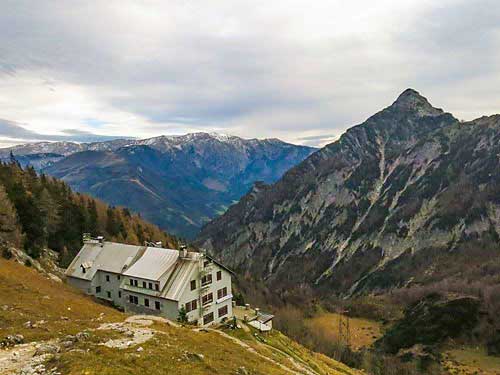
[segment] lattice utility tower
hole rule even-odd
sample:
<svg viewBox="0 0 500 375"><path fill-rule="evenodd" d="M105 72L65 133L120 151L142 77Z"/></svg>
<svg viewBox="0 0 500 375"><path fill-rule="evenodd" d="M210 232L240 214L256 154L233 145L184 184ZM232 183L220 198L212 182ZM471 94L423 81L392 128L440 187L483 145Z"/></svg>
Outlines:
<svg viewBox="0 0 500 375"><path fill-rule="evenodd" d="M338 314L339 318L338 327L338 335L339 343L345 347L350 348L351 341L350 332L350 319L348 315L347 316L348 310L341 310Z"/></svg>

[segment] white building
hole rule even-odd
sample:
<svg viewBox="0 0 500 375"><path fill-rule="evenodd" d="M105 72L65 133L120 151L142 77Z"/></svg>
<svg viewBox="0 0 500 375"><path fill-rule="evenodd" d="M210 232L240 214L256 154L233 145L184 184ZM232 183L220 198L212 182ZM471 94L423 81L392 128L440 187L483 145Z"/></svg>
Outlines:
<svg viewBox="0 0 500 375"><path fill-rule="evenodd" d="M86 240L83 247L67 269L66 274L68 283L94 296L111 302L127 312L158 315L173 320L178 319L180 308L185 308L189 321L202 325L217 323L233 317L232 306L231 271L205 254L200 253L154 247L128 245L96 240Z"/></svg>

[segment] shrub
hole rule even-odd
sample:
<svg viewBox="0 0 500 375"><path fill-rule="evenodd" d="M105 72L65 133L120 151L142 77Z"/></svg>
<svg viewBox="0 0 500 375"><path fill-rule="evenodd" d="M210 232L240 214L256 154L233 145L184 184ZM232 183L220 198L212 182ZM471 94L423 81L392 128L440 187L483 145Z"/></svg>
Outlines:
<svg viewBox="0 0 500 375"><path fill-rule="evenodd" d="M2 251L2 256L3 258L8 260L12 259L13 255L11 250L7 248L4 248Z"/></svg>

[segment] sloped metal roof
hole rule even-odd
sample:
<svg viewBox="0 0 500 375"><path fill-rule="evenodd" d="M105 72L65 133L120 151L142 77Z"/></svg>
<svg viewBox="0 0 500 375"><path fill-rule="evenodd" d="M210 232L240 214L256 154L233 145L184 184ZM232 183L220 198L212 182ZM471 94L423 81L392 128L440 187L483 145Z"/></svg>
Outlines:
<svg viewBox="0 0 500 375"><path fill-rule="evenodd" d="M186 260L184 259L179 259L175 268L172 269L172 271L168 277L166 284L162 292L161 297L172 300L179 300L184 289L189 284L191 280L194 276L192 275L197 271L198 265L197 260L193 259Z"/></svg>
<svg viewBox="0 0 500 375"><path fill-rule="evenodd" d="M103 244L95 243L85 243L66 271L66 275L82 279L91 280L98 270L115 273L121 273L136 259L144 252L145 247L121 244L109 242L104 242ZM82 264L85 269L85 274L83 271Z"/></svg>
<svg viewBox="0 0 500 375"><path fill-rule="evenodd" d="M169 269L173 267L179 258L179 251L177 250L168 249L151 247L147 247L142 256L123 273L126 276L158 281L162 275L166 273Z"/></svg>

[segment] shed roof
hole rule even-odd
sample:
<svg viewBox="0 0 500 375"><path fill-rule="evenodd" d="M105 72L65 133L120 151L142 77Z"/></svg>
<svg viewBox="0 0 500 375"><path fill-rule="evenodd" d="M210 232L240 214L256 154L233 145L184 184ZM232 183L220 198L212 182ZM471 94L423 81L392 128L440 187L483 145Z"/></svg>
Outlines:
<svg viewBox="0 0 500 375"><path fill-rule="evenodd" d="M260 313L257 317L256 321L257 320L262 323L266 323L274 319L274 315L266 313Z"/></svg>

